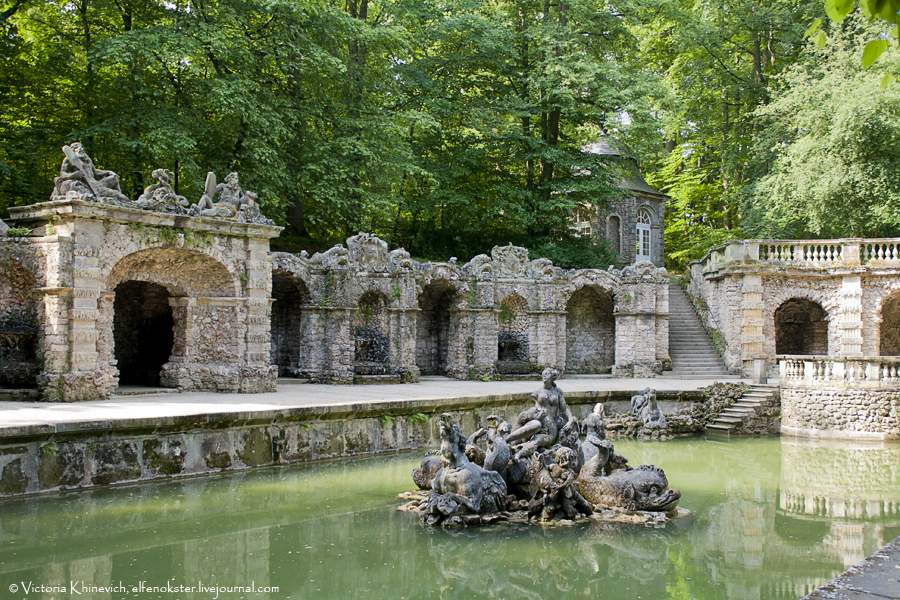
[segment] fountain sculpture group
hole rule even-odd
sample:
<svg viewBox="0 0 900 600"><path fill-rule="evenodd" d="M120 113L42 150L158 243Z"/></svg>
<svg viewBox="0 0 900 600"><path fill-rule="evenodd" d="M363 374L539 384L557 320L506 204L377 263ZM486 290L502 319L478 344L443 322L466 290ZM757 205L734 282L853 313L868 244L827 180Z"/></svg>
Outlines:
<svg viewBox="0 0 900 600"><path fill-rule="evenodd" d="M407 504L405 509L418 511L425 524L452 527L489 523L500 520L574 521L598 513L644 512L673 513L680 498L679 490L669 487L664 472L653 465L629 467L627 459L615 453L613 444L605 438L603 405L598 403L584 422L583 432L555 382L559 372L548 367L542 372L543 387L533 394L535 405L519 414L513 424L489 415L487 426L466 437L448 413L442 414L439 426L441 442L439 455L426 456L420 467L413 471L413 479L419 488L428 491L427 498ZM651 389L632 397L632 412L648 427L665 427L665 420L656 404L655 394ZM486 436L487 453L475 444ZM586 434L584 442L579 442L580 433Z"/></svg>

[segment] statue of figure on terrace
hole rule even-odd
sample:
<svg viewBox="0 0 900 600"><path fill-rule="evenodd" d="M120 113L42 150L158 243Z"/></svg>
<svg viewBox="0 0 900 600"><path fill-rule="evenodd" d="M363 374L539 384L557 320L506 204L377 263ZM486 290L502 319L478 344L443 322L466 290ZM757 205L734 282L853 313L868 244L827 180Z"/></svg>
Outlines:
<svg viewBox="0 0 900 600"><path fill-rule="evenodd" d="M632 396L631 401L632 414L639 420L642 420L642 414L644 410L650 403L651 397L655 399L655 391L647 388L639 394Z"/></svg>
<svg viewBox="0 0 900 600"><path fill-rule="evenodd" d="M190 202L183 196L177 195L172 186L175 180L174 174L169 169L156 169L152 172L152 176L157 182L146 187L143 193L138 199L135 204L140 208L153 211L168 212L179 214L186 214Z"/></svg>
<svg viewBox="0 0 900 600"><path fill-rule="evenodd" d="M644 427L648 429L665 429L667 425L667 420L661 411L658 407L655 392L650 396L650 401L642 410L640 417Z"/></svg>
<svg viewBox="0 0 900 600"><path fill-rule="evenodd" d="M65 200L72 197L81 199L92 198L96 201L110 200L115 201L131 202L121 191L118 175L112 171L97 169L80 142L74 142L70 145L65 145L62 149L65 156L61 165L59 176L54 179L54 190L51 196L51 201Z"/></svg>

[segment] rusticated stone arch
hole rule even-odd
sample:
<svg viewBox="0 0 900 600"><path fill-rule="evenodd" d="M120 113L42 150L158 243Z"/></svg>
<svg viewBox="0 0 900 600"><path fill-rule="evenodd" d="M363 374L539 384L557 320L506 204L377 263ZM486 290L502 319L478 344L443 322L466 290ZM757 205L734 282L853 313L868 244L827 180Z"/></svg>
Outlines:
<svg viewBox="0 0 900 600"><path fill-rule="evenodd" d="M426 284L418 298L419 313L416 330L416 364L422 375L444 375L448 364L451 331L450 312L454 306L456 291L449 281L441 279Z"/></svg>
<svg viewBox="0 0 900 600"><path fill-rule="evenodd" d="M894 291L882 301L880 314L881 318L879 336L879 347L881 356L896 356L900 355L900 291Z"/></svg>
<svg viewBox="0 0 900 600"><path fill-rule="evenodd" d="M531 320L527 301L521 296L517 294L510 294L500 302L498 317L498 343L497 370L502 373L508 373L529 372L532 355L530 346Z"/></svg>
<svg viewBox="0 0 900 600"><path fill-rule="evenodd" d="M360 296L354 316L354 375L379 375L388 373L390 369L390 318L388 310L389 300L384 294L376 290L370 290Z"/></svg>
<svg viewBox="0 0 900 600"><path fill-rule="evenodd" d="M38 334L41 323L41 298L37 290L37 281L33 274L17 260L13 259L0 268L0 387L32 387L36 385L36 376L41 370L42 364L38 359Z"/></svg>
<svg viewBox="0 0 900 600"><path fill-rule="evenodd" d="M121 282L130 280L151 282L166 287L172 296L201 297L231 297L240 296L240 283L223 263L201 252L173 246L163 246L137 251L122 258L111 269L106 279L106 290L112 290Z"/></svg>
<svg viewBox="0 0 900 600"><path fill-rule="evenodd" d="M803 298L791 298L780 305L775 311L774 315L776 346L776 355L828 355L828 331L827 314L821 305L813 301Z"/></svg>
<svg viewBox="0 0 900 600"><path fill-rule="evenodd" d="M573 293L566 306L566 373L609 373L615 362L615 337L614 300L610 291L596 286L585 286Z"/></svg>
<svg viewBox="0 0 900 600"><path fill-rule="evenodd" d="M307 348L307 334L303 316L304 306L308 306L310 295L306 283L299 277L293 273L281 270L274 270L272 277L272 294L273 302L271 310L271 362L278 367L280 376L296 376L304 370L300 362Z"/></svg>

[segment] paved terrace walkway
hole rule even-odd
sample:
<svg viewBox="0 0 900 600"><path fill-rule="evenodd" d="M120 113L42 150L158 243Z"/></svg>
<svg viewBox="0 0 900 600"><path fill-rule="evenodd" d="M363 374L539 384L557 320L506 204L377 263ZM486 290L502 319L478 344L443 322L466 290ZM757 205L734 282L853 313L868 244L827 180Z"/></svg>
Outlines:
<svg viewBox="0 0 900 600"><path fill-rule="evenodd" d="M72 430L71 424L84 423L87 429L97 429L100 422L132 421L138 419L160 419L198 415L268 412L293 408L334 407L340 405L367 405L408 401L477 398L529 393L541 386L540 381L461 381L438 377L425 377L421 383L388 385L334 385L279 382L277 392L257 394L225 394L201 392L173 393L155 393L115 396L107 400L73 403L53 403L8 401L0 402L0 437L22 427L52 427L58 424L69 424L65 429ZM557 381L563 392L619 391L641 390L648 387L661 391L689 391L707 387L716 381L749 382L731 376L714 380L665 378L647 379L618 379L607 376L571 376Z"/></svg>

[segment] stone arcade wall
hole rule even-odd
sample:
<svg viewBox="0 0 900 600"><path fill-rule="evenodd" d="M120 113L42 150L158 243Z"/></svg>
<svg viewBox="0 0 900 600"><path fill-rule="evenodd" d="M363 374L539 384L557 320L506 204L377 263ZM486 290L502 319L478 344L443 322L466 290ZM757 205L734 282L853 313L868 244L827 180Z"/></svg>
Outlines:
<svg viewBox="0 0 900 600"><path fill-rule="evenodd" d="M271 274L268 258L269 238L276 236L281 229L267 225L163 213L74 199L9 209L17 225L33 228L32 238L3 241L11 253L4 264L21 266L35 281L38 298L38 350L44 366L37 379L46 399L67 401L102 398L113 392L120 382L115 342L123 343L129 332L114 332L117 286L124 283L119 318L127 320L129 311L147 311L152 303L139 309L122 307L133 282L151 283L165 291L173 324L171 352L161 371L161 385L180 389L249 392L274 390L276 372L270 365L269 312ZM0 308L4 314L11 312L8 302ZM157 306L157 313L168 313L165 306ZM131 335L151 335L151 331Z"/></svg>
<svg viewBox="0 0 900 600"><path fill-rule="evenodd" d="M348 238L347 244L313 256L272 253L274 280L292 281L310 292L301 302L275 295L275 306L292 304L292 313L280 316L281 322L299 323L299 355L280 358L280 371L320 382L348 383L366 376L384 376L397 381L416 381L421 373L442 374L461 379L485 378L504 373L540 372L547 365L571 372L611 371L618 376L654 376L668 361L668 274L647 261L621 270L562 270L546 259L529 260L526 248L494 247L491 256L480 255L461 266L453 259L446 263L419 263L403 249L388 251L387 243L367 233ZM361 360L360 348L365 344L371 359L373 337L384 341L387 351L375 353L379 374L372 371L373 360ZM578 290L593 290L598 306L587 309L569 301ZM568 347L577 352L571 364L567 358ZM597 347L588 348L583 344L596 341Z"/></svg>

